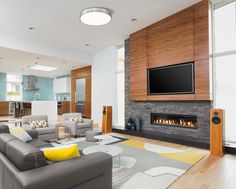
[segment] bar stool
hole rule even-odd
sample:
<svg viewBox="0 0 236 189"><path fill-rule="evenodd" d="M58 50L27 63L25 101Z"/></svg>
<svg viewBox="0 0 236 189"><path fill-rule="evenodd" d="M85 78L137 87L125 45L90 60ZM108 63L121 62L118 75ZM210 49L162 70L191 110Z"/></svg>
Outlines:
<svg viewBox="0 0 236 189"><path fill-rule="evenodd" d="M14 102L14 117L17 118L19 117L19 103L18 102Z"/></svg>
<svg viewBox="0 0 236 189"><path fill-rule="evenodd" d="M23 102L19 102L19 117L21 117L25 115L24 108L24 103Z"/></svg>

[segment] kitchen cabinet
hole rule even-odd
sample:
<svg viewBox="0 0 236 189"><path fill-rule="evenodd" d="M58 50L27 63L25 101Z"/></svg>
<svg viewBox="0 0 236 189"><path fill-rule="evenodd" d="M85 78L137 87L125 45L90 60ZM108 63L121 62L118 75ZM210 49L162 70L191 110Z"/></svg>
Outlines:
<svg viewBox="0 0 236 189"><path fill-rule="evenodd" d="M0 101L0 116L5 116L9 114L9 102L7 101Z"/></svg>
<svg viewBox="0 0 236 189"><path fill-rule="evenodd" d="M58 101L58 115L61 115L65 113L70 113L70 101Z"/></svg>
<svg viewBox="0 0 236 189"><path fill-rule="evenodd" d="M53 84L53 89L55 94L70 93L71 93L71 79L68 77L63 77L65 78L54 79Z"/></svg>

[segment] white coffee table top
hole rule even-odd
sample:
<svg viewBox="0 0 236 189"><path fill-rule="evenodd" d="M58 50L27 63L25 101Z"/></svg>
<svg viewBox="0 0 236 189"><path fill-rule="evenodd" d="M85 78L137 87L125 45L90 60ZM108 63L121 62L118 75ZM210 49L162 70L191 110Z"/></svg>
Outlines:
<svg viewBox="0 0 236 189"><path fill-rule="evenodd" d="M91 154L97 152L103 152L108 154L112 156L113 157L120 155L122 153L122 149L119 147L112 145L93 145L95 146L91 146L84 149L83 152L86 155Z"/></svg>
<svg viewBox="0 0 236 189"><path fill-rule="evenodd" d="M96 139L101 140L107 140L112 138L112 136L108 135L98 135L93 137Z"/></svg>

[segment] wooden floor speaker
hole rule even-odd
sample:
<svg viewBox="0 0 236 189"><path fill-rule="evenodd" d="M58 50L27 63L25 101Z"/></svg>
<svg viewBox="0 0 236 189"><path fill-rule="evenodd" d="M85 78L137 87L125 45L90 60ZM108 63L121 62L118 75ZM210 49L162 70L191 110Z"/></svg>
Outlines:
<svg viewBox="0 0 236 189"><path fill-rule="evenodd" d="M103 110L102 123L102 132L104 133L108 133L112 132L112 106L103 106Z"/></svg>
<svg viewBox="0 0 236 189"><path fill-rule="evenodd" d="M211 155L216 156L223 156L224 152L223 147L223 136L224 118L224 113L222 109L211 109L210 112L210 151Z"/></svg>

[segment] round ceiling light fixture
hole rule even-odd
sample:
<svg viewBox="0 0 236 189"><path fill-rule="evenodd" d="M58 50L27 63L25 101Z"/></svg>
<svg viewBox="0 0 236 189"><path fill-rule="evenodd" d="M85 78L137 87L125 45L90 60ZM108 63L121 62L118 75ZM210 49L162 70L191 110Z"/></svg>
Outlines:
<svg viewBox="0 0 236 189"><path fill-rule="evenodd" d="M112 14L111 13L108 9L99 7L92 7L94 8L89 8L85 9L81 12L80 19L84 24L95 26L104 25L110 22L112 18Z"/></svg>

